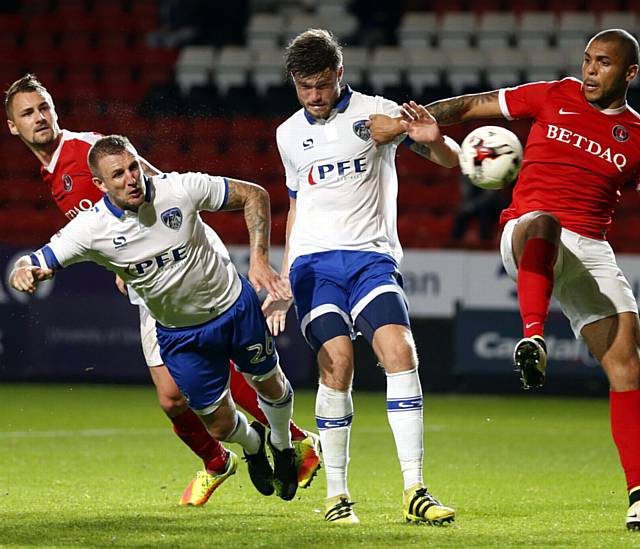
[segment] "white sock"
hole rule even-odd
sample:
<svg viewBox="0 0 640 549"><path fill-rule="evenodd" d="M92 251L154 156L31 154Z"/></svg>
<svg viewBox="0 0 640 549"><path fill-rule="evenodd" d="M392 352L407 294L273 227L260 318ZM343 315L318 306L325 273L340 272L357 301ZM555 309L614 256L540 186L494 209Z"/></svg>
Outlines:
<svg viewBox="0 0 640 549"><path fill-rule="evenodd" d="M422 391L417 369L393 374L387 374L387 417L393 433L404 482L404 490L417 483L423 483L423 404Z"/></svg>
<svg viewBox="0 0 640 549"><path fill-rule="evenodd" d="M237 422L235 428L232 432L225 440L229 442L238 443L249 454L256 454L260 447L260 438L258 434L249 424L245 415L236 409L236 418Z"/></svg>
<svg viewBox="0 0 640 549"><path fill-rule="evenodd" d="M317 392L315 414L320 436L323 455L323 464L325 469L327 485L327 498L342 494L348 495L347 480L347 468L349 460L349 443L353 411L353 403L350 390L344 391L336 390L320 384Z"/></svg>
<svg viewBox="0 0 640 549"><path fill-rule="evenodd" d="M274 447L279 450L292 447L292 443L290 429L290 421L292 417L294 397L292 388L288 380L285 377L285 389L282 397L278 400L274 402L270 402L262 396L258 395L258 403L259 407L264 413L269 423L270 429L269 439Z"/></svg>

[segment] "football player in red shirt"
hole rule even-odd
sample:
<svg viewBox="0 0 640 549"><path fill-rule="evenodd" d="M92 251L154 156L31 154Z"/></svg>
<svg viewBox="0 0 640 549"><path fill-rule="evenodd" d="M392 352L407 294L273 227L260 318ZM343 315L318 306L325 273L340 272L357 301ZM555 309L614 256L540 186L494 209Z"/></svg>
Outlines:
<svg viewBox="0 0 640 549"><path fill-rule="evenodd" d="M640 376L638 307L629 283L617 265L613 251L605 238L623 183L638 178L640 166L640 115L625 102L628 86L638 73L638 43L627 31L613 28L596 34L586 45L582 66L582 81L572 78L551 82L539 82L483 93L456 97L435 102L425 108L413 103L405 105L405 120L372 117L372 135L381 144L404 130L417 142L432 138L439 126L486 118L532 118L533 122L524 153L523 165L514 191L512 204L502 213L501 255L508 274L516 281L524 335L515 348L514 357L524 388L540 386L544 383L547 355L544 339L544 326L552 293L557 298L577 337L582 337L605 371L610 384L611 429L626 476L630 505L626 521L628 529L640 530Z"/></svg>
<svg viewBox="0 0 640 549"><path fill-rule="evenodd" d="M41 177L49 187L55 202L68 219L73 219L80 211L89 209L102 197L102 193L93 183L87 160L88 150L102 135L91 132L72 132L60 129L52 97L35 76L28 74L12 84L6 93L5 106L10 134L17 135L41 162ZM188 485L179 501L183 505L202 505L207 502L214 490L235 471L225 447L211 437L198 417L188 406L160 356L155 331L155 321L144 306L140 306L141 339L143 350L161 407L172 422L174 431L183 442L204 461L204 467ZM309 485L320 465L317 435L303 431L292 422L291 429L297 460L299 485L304 488ZM234 400L263 424L268 425L266 418L258 405L257 395L241 374L231 365L231 391ZM149 176L159 172L144 160L144 170ZM121 280L117 278L116 283L122 294L127 295L129 291ZM140 304L134 295L130 297L133 303Z"/></svg>

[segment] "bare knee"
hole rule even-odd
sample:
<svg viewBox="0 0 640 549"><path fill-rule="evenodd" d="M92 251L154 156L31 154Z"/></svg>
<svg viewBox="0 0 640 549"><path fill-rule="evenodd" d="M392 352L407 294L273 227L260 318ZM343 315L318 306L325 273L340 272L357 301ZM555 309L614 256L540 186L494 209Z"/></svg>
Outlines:
<svg viewBox="0 0 640 549"><path fill-rule="evenodd" d="M337 352L333 352L329 355L327 352L321 358L320 353L318 358L320 374L320 383L333 389L344 391L350 389L353 377L353 360L350 355Z"/></svg>
<svg viewBox="0 0 640 549"><path fill-rule="evenodd" d="M382 363L385 369L389 373L396 373L411 370L416 368L418 364L417 354L413 343L408 341L401 341L399 344L384 350L382 353Z"/></svg>
<svg viewBox="0 0 640 549"><path fill-rule="evenodd" d="M163 387L156 387L157 396L161 408L168 417L173 418L185 412L188 407L186 400L176 387L174 389Z"/></svg>
<svg viewBox="0 0 640 549"><path fill-rule="evenodd" d="M237 424L237 417L236 410L232 403L226 403L217 408L213 413L206 416L202 416L201 418L211 436L218 440L227 440L231 435L235 429Z"/></svg>
<svg viewBox="0 0 640 549"><path fill-rule="evenodd" d="M630 355L630 356L607 360L603 361L603 365L609 380L611 390L616 392L636 390L640 390L640 363L636 355Z"/></svg>

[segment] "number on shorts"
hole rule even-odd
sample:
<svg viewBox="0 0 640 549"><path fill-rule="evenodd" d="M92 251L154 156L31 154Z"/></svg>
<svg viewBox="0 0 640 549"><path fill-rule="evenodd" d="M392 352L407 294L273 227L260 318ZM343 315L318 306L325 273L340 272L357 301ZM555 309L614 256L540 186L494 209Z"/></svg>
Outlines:
<svg viewBox="0 0 640 549"><path fill-rule="evenodd" d="M265 346L261 343L257 343L247 347L247 351L253 352L254 354L250 361L251 364L258 364L266 360L266 358L274 353L274 343L273 339L269 333L265 333Z"/></svg>

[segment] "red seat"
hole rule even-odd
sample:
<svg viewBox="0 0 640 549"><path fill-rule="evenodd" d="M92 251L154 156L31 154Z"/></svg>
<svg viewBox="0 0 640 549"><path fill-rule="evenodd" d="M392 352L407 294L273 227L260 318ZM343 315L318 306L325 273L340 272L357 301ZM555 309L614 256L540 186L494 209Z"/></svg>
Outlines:
<svg viewBox="0 0 640 549"><path fill-rule="evenodd" d="M202 212L202 217L205 223L209 225L216 231L226 245L233 244L248 245L249 241L248 229L242 211L235 212Z"/></svg>

